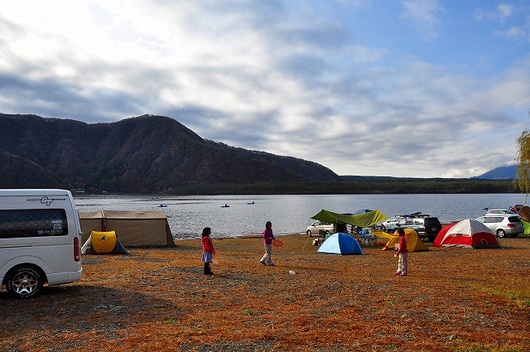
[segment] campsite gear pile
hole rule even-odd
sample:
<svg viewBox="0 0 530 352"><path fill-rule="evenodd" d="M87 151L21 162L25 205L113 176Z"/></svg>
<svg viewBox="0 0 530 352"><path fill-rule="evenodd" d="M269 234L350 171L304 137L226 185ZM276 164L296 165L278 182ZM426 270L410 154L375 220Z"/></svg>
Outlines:
<svg viewBox="0 0 530 352"><path fill-rule="evenodd" d="M502 248L492 231L483 224L473 219L465 219L456 223L447 225L441 229L434 241L433 245L440 247L485 248ZM364 228L373 226L387 219L389 217L377 210L366 211L362 213L352 215L346 214L341 214L322 209L320 212L311 217L313 219L336 224L349 224L353 227ZM364 254L357 239L347 233L342 232L338 232L326 238L317 251L319 253L346 254ZM364 233L363 230L356 233L363 242L368 241L369 236L376 238L386 239L386 243L381 250L394 249L400 236L381 231L368 232ZM421 251L426 251L428 248L419 237L417 232L411 228L404 228L408 252ZM530 221L530 208L528 208L528 216Z"/></svg>
<svg viewBox="0 0 530 352"><path fill-rule="evenodd" d="M389 217L377 210L365 210L362 212L351 215L349 214L340 214L323 209L319 212L310 218L329 223L334 223L338 232L326 237L322 244L320 239L314 241L313 245L320 245L317 253L342 254L364 254L357 239L345 232L347 223L353 227L361 228L370 227L385 220ZM365 231L358 235L365 244L369 245L376 238L370 233Z"/></svg>

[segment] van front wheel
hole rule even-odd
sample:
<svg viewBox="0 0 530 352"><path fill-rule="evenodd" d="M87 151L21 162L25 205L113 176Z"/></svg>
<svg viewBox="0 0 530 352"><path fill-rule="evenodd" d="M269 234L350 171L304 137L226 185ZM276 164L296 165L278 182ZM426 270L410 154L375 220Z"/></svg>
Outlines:
<svg viewBox="0 0 530 352"><path fill-rule="evenodd" d="M30 266L21 266L15 268L7 275L6 282L6 288L9 295L15 298L22 299L31 297L40 292L44 284L44 276L40 271Z"/></svg>

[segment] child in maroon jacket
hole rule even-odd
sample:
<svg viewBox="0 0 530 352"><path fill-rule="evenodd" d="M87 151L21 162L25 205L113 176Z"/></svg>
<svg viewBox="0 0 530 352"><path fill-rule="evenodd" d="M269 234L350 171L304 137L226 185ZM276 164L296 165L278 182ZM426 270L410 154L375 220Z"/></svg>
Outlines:
<svg viewBox="0 0 530 352"><path fill-rule="evenodd" d="M272 261L272 243L275 239L272 228L272 224L271 220L266 222L266 227L262 234L263 238L263 241L265 249L265 253L260 260L260 264L271 266L275 266L275 265Z"/></svg>
<svg viewBox="0 0 530 352"><path fill-rule="evenodd" d="M203 230L201 239L203 251L202 260L204 263L204 275L212 275L210 264L212 262L215 252L212 241L210 237L211 232L211 228L205 227Z"/></svg>

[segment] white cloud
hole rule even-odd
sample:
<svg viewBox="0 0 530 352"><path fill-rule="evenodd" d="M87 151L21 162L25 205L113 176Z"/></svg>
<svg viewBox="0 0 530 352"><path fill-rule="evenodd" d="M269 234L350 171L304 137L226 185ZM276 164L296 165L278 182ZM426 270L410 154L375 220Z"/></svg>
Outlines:
<svg viewBox="0 0 530 352"><path fill-rule="evenodd" d="M478 21L492 22L498 24L499 27L493 31L493 36L500 38L504 38L513 41L525 44L530 43L530 17L528 14L528 6L521 6L517 7L511 4L501 3L494 10L490 10L479 7L474 10L473 13L474 18Z"/></svg>
<svg viewBox="0 0 530 352"><path fill-rule="evenodd" d="M498 30L494 32L494 36L499 37L501 37L510 40L514 40L518 41L520 40L528 42L529 35L529 31L525 28L513 26L505 30Z"/></svg>
<svg viewBox="0 0 530 352"><path fill-rule="evenodd" d="M451 8L442 8L437 1L402 1L403 15L386 12L369 1L310 2L256 1L106 1L52 2L27 0L4 8L0 18L0 102L3 112L34 113L44 116L67 117L90 122L106 122L147 113L172 116L203 137L240 147L299 157L320 163L341 174L384 175L432 177L447 175L462 177L473 176L473 172L504 165L513 159L515 139L528 121L518 115L528 110L530 93L530 74L528 58L511 58L507 69L495 67L483 77L451 64L455 48L444 48L448 61L423 55L444 42L434 43ZM400 26L404 18L427 40L419 44L399 41L405 35ZM498 8L495 16L512 19L514 9ZM468 49L468 43L460 43L456 35L450 43L460 50ZM381 30L377 43L366 38L375 30ZM474 12L476 18L485 18L486 13Z"/></svg>
<svg viewBox="0 0 530 352"><path fill-rule="evenodd" d="M490 10L479 7L474 10L473 13L475 19L481 21L496 21L502 23L506 21L510 17L511 17L514 11L514 6L506 3L502 3L497 5L497 6L494 10Z"/></svg>
<svg viewBox="0 0 530 352"><path fill-rule="evenodd" d="M513 5L508 4L504 3L502 3L498 5L498 16L500 21L503 22L512 15L513 11Z"/></svg>
<svg viewBox="0 0 530 352"><path fill-rule="evenodd" d="M412 26L418 33L421 36L426 40L430 41L436 39L440 33L438 33L441 22L438 16L443 9L436 0L403 0L402 2L404 10L403 11L402 17L412 22Z"/></svg>

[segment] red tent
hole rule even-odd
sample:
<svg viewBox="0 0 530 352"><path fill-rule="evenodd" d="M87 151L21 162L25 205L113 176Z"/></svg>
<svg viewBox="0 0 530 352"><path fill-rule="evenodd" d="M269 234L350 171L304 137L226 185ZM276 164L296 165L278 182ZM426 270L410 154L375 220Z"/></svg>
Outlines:
<svg viewBox="0 0 530 352"><path fill-rule="evenodd" d="M435 246L451 247L449 246L468 248L500 248L500 245L493 233L490 229L480 222L472 219L465 219L453 224L443 227L437 236L433 244Z"/></svg>

